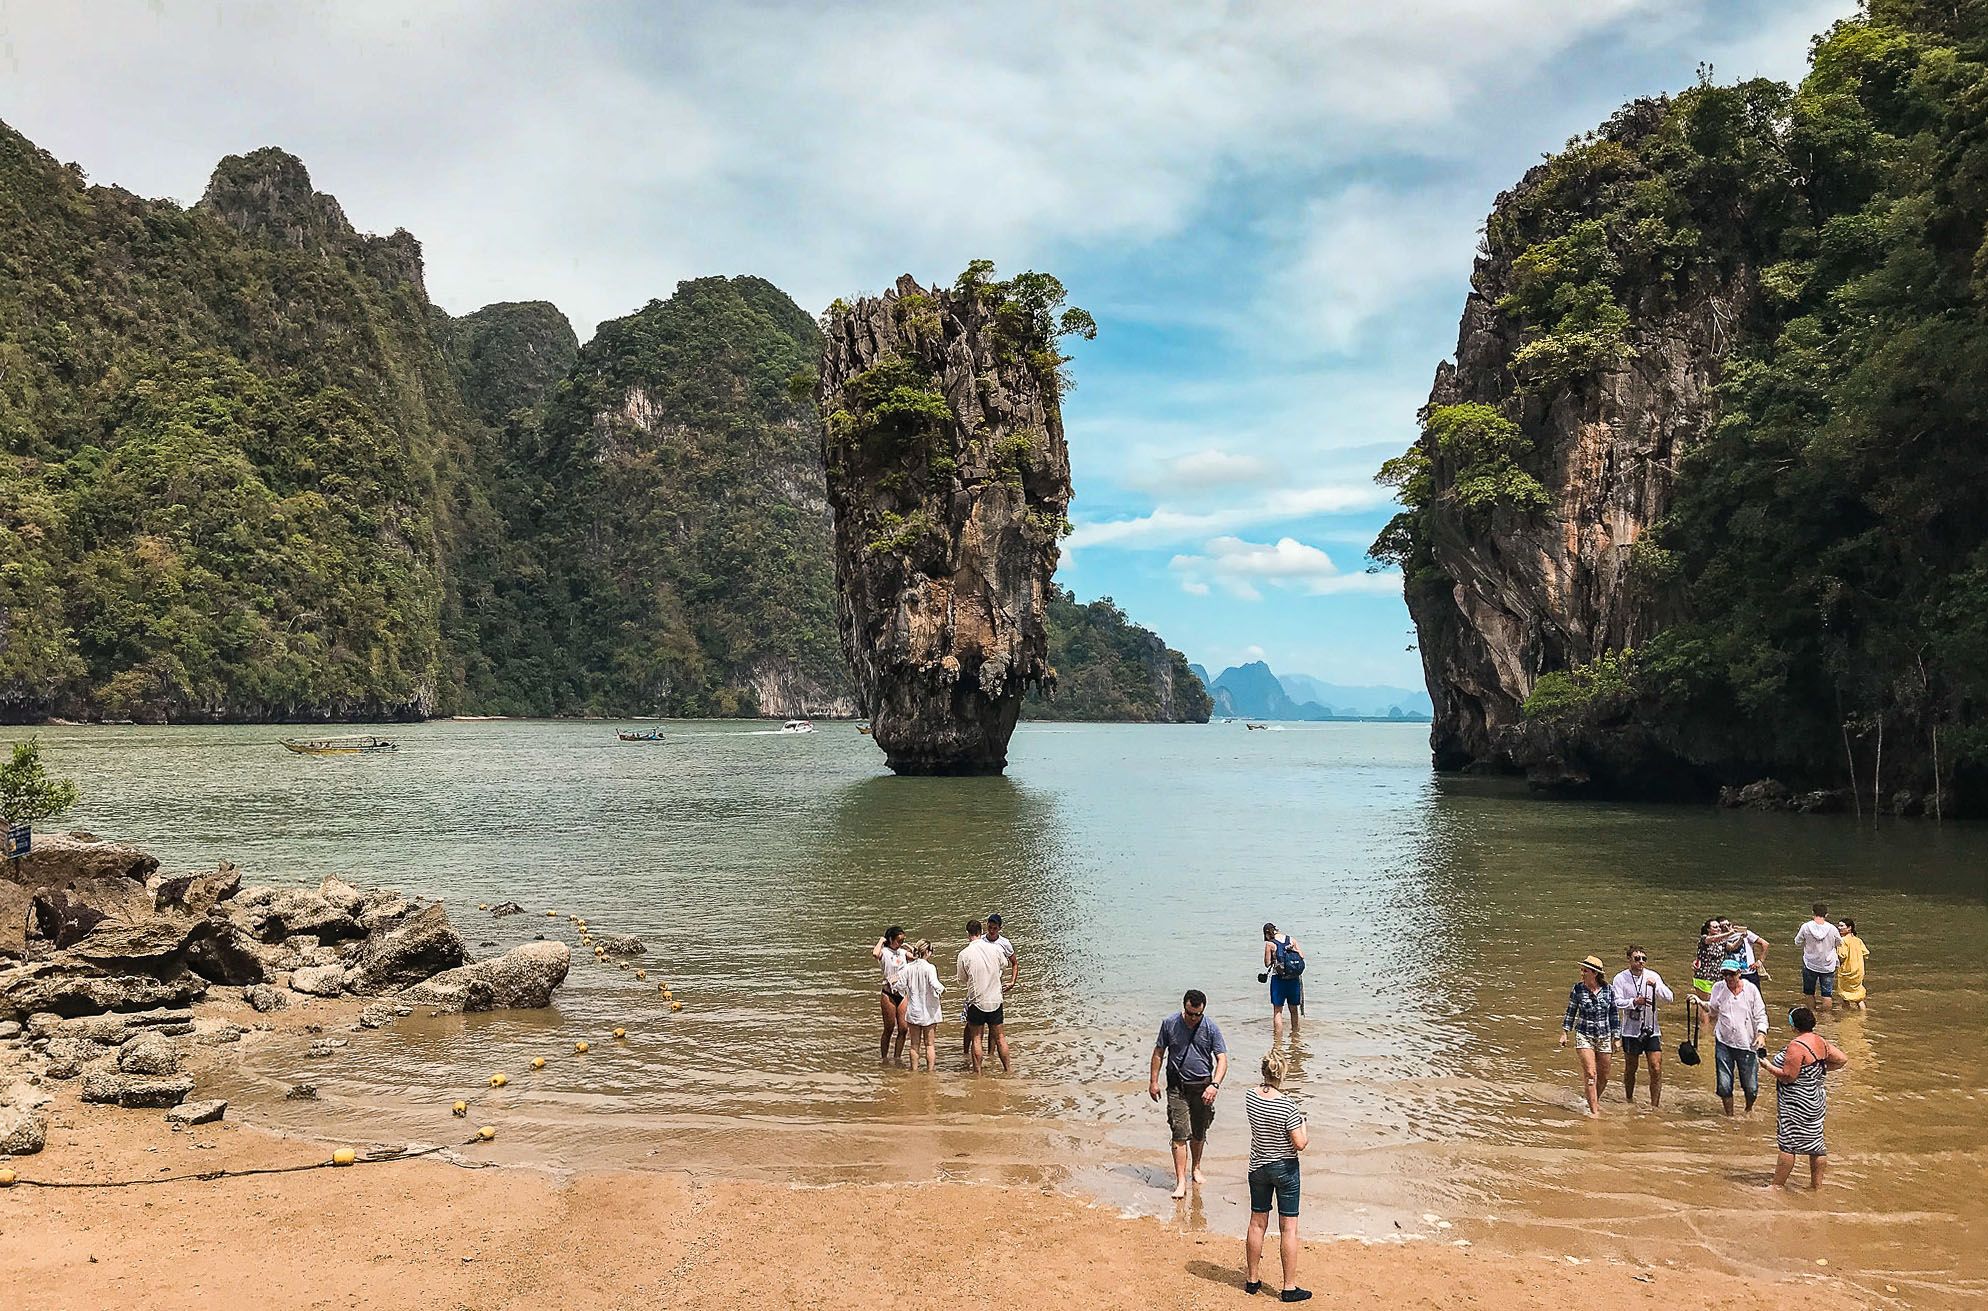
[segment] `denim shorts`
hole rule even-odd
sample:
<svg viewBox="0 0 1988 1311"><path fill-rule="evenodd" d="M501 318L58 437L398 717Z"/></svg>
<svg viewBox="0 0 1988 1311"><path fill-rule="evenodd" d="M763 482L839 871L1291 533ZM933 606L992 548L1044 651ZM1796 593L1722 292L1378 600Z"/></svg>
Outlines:
<svg viewBox="0 0 1988 1311"><path fill-rule="evenodd" d="M1298 978L1288 978L1272 974L1269 982L1270 1000L1273 1011L1288 1004L1302 1006L1302 980Z"/></svg>
<svg viewBox="0 0 1988 1311"><path fill-rule="evenodd" d="M1814 996L1819 988L1821 997L1833 999L1835 987L1836 975L1835 971L1820 972L1811 970L1805 964L1802 969L1802 988L1804 996Z"/></svg>
<svg viewBox="0 0 1988 1311"><path fill-rule="evenodd" d="M1248 1174L1252 1213L1267 1214L1272 1208L1273 1194L1279 1215L1285 1217L1295 1217L1299 1214L1300 1198L1300 1163L1296 1157L1286 1157L1251 1170Z"/></svg>
<svg viewBox="0 0 1988 1311"><path fill-rule="evenodd" d="M1755 1051L1730 1047L1722 1042L1715 1042L1715 1084L1717 1095L1725 1099L1734 1095L1735 1073L1748 1098L1755 1098L1758 1093L1758 1057Z"/></svg>

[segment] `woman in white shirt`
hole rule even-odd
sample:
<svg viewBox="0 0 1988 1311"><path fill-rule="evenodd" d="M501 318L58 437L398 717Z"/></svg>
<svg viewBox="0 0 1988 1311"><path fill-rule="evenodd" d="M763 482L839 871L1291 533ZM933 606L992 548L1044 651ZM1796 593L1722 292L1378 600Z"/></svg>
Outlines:
<svg viewBox="0 0 1988 1311"><path fill-rule="evenodd" d="M903 946L903 930L893 924L871 950L881 967L880 1009L882 1020L879 1055L881 1060L893 1059L892 1042L895 1037L896 1058L901 1060L908 1031L906 1025L906 999L901 984L901 976L909 956Z"/></svg>
<svg viewBox="0 0 1988 1311"><path fill-rule="evenodd" d="M911 958L899 975L899 982L906 999L905 1017L910 1035L911 1068L916 1072L922 1047L927 1071L935 1071L936 1029L940 1019L940 997L944 990L936 969L929 960L931 950L929 942L922 939L911 948Z"/></svg>

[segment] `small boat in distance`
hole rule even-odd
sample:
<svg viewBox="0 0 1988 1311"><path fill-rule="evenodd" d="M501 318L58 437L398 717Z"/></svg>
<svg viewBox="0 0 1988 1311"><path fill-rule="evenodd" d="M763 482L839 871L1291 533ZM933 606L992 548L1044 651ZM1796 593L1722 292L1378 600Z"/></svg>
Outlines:
<svg viewBox="0 0 1988 1311"><path fill-rule="evenodd" d="M632 732L617 731L616 736L621 742L650 743L658 743L664 740L662 728L658 726L651 729Z"/></svg>
<svg viewBox="0 0 1988 1311"><path fill-rule="evenodd" d="M804 719L788 719L779 732L792 734L805 733L810 733L814 731L811 721Z"/></svg>
<svg viewBox="0 0 1988 1311"><path fill-rule="evenodd" d="M391 740L374 736L346 736L318 739L282 739L279 744L293 753L315 755L343 755L389 753L397 750L397 744Z"/></svg>
<svg viewBox="0 0 1988 1311"><path fill-rule="evenodd" d="M1245 722L1246 729L1251 730L1266 730L1268 726L1265 724L1249 722Z"/></svg>
<svg viewBox="0 0 1988 1311"><path fill-rule="evenodd" d="M861 735L868 736L872 735L872 727L868 720L857 725L857 730Z"/></svg>

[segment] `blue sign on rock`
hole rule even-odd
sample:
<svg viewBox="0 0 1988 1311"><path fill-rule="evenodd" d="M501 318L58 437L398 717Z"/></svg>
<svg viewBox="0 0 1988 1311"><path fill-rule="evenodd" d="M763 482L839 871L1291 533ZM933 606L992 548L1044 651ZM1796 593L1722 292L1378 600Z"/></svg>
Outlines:
<svg viewBox="0 0 1988 1311"><path fill-rule="evenodd" d="M31 848L31 827L27 823L7 827L4 836L4 851L0 851L6 858L19 859L29 855Z"/></svg>

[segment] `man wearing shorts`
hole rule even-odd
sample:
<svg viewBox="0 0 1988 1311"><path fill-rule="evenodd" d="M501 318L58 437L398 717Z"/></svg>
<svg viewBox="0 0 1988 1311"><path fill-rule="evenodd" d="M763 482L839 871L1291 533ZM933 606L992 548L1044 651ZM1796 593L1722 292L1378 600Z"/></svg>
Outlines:
<svg viewBox="0 0 1988 1311"><path fill-rule="evenodd" d="M1805 998L1814 998L1819 990L1823 1011L1832 1011L1841 933L1828 918L1825 904L1818 902L1812 906L1812 919L1798 930L1795 944L1802 953L1802 990Z"/></svg>
<svg viewBox="0 0 1988 1311"><path fill-rule="evenodd" d="M972 1068L977 1074L983 1068L984 1058L979 1038L983 1028L990 1034L992 1048L999 1057L1004 1073L1009 1069L1009 1052L1004 1033L1002 977L1005 959L998 946L981 935L982 924L977 919L966 926L971 939L962 949L957 959L955 977L966 986L965 1042Z"/></svg>
<svg viewBox="0 0 1988 1311"><path fill-rule="evenodd" d="M1154 1101L1161 1100L1163 1071L1175 1177L1174 1200L1186 1197L1190 1175L1196 1184L1203 1182L1201 1163L1207 1130L1213 1120L1217 1093L1227 1069L1226 1043L1217 1025L1205 1017L1206 997L1200 990L1186 991L1181 1010L1161 1023L1152 1057L1149 1094Z"/></svg>
<svg viewBox="0 0 1988 1311"><path fill-rule="evenodd" d="M1275 924L1266 922L1263 928L1264 941L1263 954L1264 973L1267 977L1273 1020L1273 1046L1282 1040L1284 1010L1288 1009L1291 1033L1295 1040L1299 1031L1303 1002L1303 981L1301 975L1287 975L1277 967L1279 947L1287 947L1301 958L1304 954L1295 939L1288 934L1279 932Z"/></svg>
<svg viewBox="0 0 1988 1311"><path fill-rule="evenodd" d="M1662 1044L1659 1028L1658 1003L1673 1001L1673 994L1658 973L1646 967L1647 955L1640 947L1632 944L1627 949L1628 968L1616 975L1611 986L1620 1015L1620 1037L1623 1055L1623 1082L1626 1101L1633 1104L1639 1060L1648 1058L1650 1103L1654 1110L1660 1104Z"/></svg>

